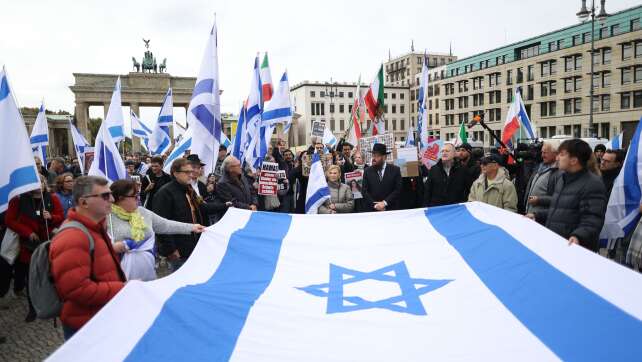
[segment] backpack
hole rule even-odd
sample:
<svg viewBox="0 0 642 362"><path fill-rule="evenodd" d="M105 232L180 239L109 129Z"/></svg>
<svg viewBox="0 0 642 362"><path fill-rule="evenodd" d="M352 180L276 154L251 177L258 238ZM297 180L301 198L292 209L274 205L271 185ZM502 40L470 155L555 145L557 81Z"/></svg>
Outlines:
<svg viewBox="0 0 642 362"><path fill-rule="evenodd" d="M33 252L29 268L29 280L28 289L30 297L38 318L44 319L59 317L63 303L57 292L50 267L49 250L51 240L40 244ZM83 232L89 241L89 251L92 264L94 253L94 239L84 225L77 221L68 221L61 226L56 233L57 237L64 229L78 229Z"/></svg>

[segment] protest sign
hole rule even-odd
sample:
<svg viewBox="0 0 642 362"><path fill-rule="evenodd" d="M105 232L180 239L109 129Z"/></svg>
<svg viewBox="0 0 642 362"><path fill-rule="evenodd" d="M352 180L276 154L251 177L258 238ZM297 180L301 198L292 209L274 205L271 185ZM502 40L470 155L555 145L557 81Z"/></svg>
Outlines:
<svg viewBox="0 0 642 362"><path fill-rule="evenodd" d="M366 164L371 164L372 156L372 149L375 143L382 143L386 145L387 149L390 153L387 157L386 162L393 162L394 136L391 132L369 137L364 137L359 140L359 149L363 152Z"/></svg>
<svg viewBox="0 0 642 362"><path fill-rule="evenodd" d="M419 175L419 164L417 150L414 146L412 147L397 148L396 153L396 159L394 162L394 164L401 168L400 169L402 177L415 177Z"/></svg>
<svg viewBox="0 0 642 362"><path fill-rule="evenodd" d="M423 150L422 148L421 157L421 161L424 166L429 169L438 162L441 156L443 150L444 144L442 140L437 139L429 142Z"/></svg>
<svg viewBox="0 0 642 362"><path fill-rule="evenodd" d="M259 178L259 186L258 195L277 195L278 183L277 173L279 170L278 163L266 162L262 163Z"/></svg>
<svg viewBox="0 0 642 362"><path fill-rule="evenodd" d="M314 137L319 137L323 138L324 137L325 129L325 122L315 121L313 122L312 123L312 134L310 134Z"/></svg>
<svg viewBox="0 0 642 362"><path fill-rule="evenodd" d="M363 170L357 170L352 172L347 172L345 175L345 183L349 186L351 190L353 195L353 199L358 199L363 198L362 193Z"/></svg>

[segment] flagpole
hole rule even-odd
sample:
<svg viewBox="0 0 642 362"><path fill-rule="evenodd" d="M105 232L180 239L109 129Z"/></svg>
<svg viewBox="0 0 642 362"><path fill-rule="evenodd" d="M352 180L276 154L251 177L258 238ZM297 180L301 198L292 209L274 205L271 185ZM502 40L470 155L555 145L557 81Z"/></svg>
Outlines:
<svg viewBox="0 0 642 362"><path fill-rule="evenodd" d="M47 241L50 240L50 236L48 228L48 223L46 218L44 218L44 213L46 210L46 208L44 202L44 193L41 185L40 189L41 201L41 205L43 210L43 214L42 216L45 223L45 228L47 239Z"/></svg>

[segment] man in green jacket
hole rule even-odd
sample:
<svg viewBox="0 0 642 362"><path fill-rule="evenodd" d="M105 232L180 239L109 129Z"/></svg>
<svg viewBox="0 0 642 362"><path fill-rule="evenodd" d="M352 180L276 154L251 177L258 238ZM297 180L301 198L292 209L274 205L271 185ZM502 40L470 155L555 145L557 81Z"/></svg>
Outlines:
<svg viewBox="0 0 642 362"><path fill-rule="evenodd" d="M473 182L470 192L468 201L479 201L507 210L517 212L517 194L514 184L507 178L507 174L504 168L500 166L499 155L489 155L481 159L481 173L478 179Z"/></svg>

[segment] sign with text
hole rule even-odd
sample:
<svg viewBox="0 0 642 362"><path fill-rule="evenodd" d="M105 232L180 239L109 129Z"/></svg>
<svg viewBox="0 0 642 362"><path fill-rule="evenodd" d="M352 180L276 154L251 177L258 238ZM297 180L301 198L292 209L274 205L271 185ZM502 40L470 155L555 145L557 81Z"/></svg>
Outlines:
<svg viewBox="0 0 642 362"><path fill-rule="evenodd" d="M278 186L278 178L277 174L279 170L278 163L266 162L262 163L259 178L259 187L258 194L267 196L272 194L272 196L277 194Z"/></svg>
<svg viewBox="0 0 642 362"><path fill-rule="evenodd" d="M312 134L310 134L314 137L319 137L323 138L325 133L325 122L315 121L313 122L312 123Z"/></svg>
<svg viewBox="0 0 642 362"><path fill-rule="evenodd" d="M387 157L386 162L393 162L394 136L391 132L369 137L362 137L359 141L359 148L363 153L365 158L365 162L369 165L371 164L372 156L372 149L375 143L380 143L385 144L388 152L390 152Z"/></svg>

